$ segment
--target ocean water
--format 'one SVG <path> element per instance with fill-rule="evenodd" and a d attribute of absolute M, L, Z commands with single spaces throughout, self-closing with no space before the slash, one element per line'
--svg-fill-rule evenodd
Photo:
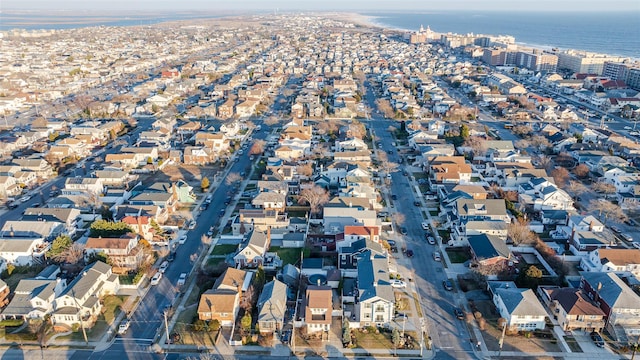
<path fill-rule="evenodd" d="M 508 35 L 514 36 L 517 43 L 543 48 L 554 47 L 561 49 L 576 49 L 640 59 L 640 12 L 609 12 L 601 13 L 567 12 L 554 13 L 550 12 L 442 12 L 420 13 L 390 13 L 361 13 L 365 15 L 375 17 L 374 22 L 385 27 L 415 31 L 422 25 L 436 32 L 442 33 Z"/>

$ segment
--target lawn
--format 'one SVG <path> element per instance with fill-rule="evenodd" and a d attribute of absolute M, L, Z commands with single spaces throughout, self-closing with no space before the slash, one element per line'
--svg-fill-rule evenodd
<path fill-rule="evenodd" d="M 128 297 L 129 296 L 121 296 L 109 295 L 104 297 L 103 313 L 105 320 L 110 325 L 118 315 L 121 310 L 122 306 Z"/>
<path fill-rule="evenodd" d="M 229 244 L 220 244 L 215 246 L 210 255 L 227 255 L 231 253 L 236 251 L 238 247 L 237 245 Z"/>
<path fill-rule="evenodd" d="M 290 264 L 296 264 L 300 259 L 300 253 L 304 250 L 300 248 L 290 248 L 272 247 L 268 250 L 271 252 L 276 252 L 280 258 L 283 262 L 283 265 Z M 309 257 L 309 250 L 305 249 L 305 257 Z"/>
<path fill-rule="evenodd" d="M 429 176 L 426 173 L 422 172 L 413 172 L 415 173 L 410 174 L 414 176 L 416 180 L 419 179 L 426 178 Z"/>
<path fill-rule="evenodd" d="M 28 278 L 32 278 L 39 273 L 42 269 L 41 267 L 35 267 L 25 272 L 15 272 L 11 275 L 4 279 L 5 283 L 9 286 L 10 291 L 13 292 L 17 286 L 20 280 Z"/>
<path fill-rule="evenodd" d="M 446 251 L 448 255 L 449 259 L 451 263 L 463 263 L 471 259 L 471 256 L 468 248 L 464 247 L 466 248 L 447 248 Z"/>
<path fill-rule="evenodd" d="M 365 333 L 357 330 L 353 332 L 355 336 L 356 340 L 356 348 L 371 349 L 393 349 L 393 345 L 391 341 L 391 333 L 385 333 L 381 332 L 377 334 L 374 332 L 369 332 Z"/>
<path fill-rule="evenodd" d="M 437 216 L 439 215 L 439 211 L 437 210 L 429 210 L 429 214 L 432 216 Z"/>

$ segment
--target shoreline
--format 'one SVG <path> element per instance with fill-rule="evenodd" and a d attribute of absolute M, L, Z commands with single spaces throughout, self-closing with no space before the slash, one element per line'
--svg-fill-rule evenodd
<path fill-rule="evenodd" d="M 384 18 L 384 16 L 375 16 L 356 13 L 350 13 L 351 17 L 349 18 L 353 23 L 365 26 L 387 30 L 407 32 L 411 33 L 416 32 L 420 29 L 412 30 L 395 26 L 378 21 L 378 19 Z M 568 48 L 547 44 L 536 44 L 519 41 L 516 38 L 514 44 L 520 47 L 548 51 L 554 48 L 561 51 L 568 50 L 572 50 L 576 51 L 609 56 L 625 57 L 629 59 L 633 62 L 640 62 L 640 56 L 636 57 L 625 55 L 620 55 L 605 53 L 573 48 Z M 514 36 L 509 34 L 477 34 L 477 35 L 500 36 Z M 437 34 L 448 34 L 436 31 L 438 30 L 430 29 Z M 451 33 L 455 35 L 459 33 Z"/>

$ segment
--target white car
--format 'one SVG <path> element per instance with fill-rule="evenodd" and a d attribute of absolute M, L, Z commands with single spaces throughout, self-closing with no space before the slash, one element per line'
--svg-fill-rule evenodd
<path fill-rule="evenodd" d="M 640 249 L 640 243 L 636 242 L 634 242 L 631 244 L 634 248 L 639 249 Z"/>
<path fill-rule="evenodd" d="M 429 225 L 428 222 L 425 221 L 421 223 L 422 228 L 423 230 L 427 230 L 429 229 Z"/>
<path fill-rule="evenodd" d="M 187 235 L 185 234 L 186 235 L 182 235 L 178 238 L 178 242 L 180 245 L 185 244 L 187 239 Z"/>
<path fill-rule="evenodd" d="M 185 284 L 186 282 L 187 273 L 181 273 L 179 278 L 177 282 L 177 286 L 181 286 Z"/>
<path fill-rule="evenodd" d="M 168 261 L 164 261 L 160 266 L 159 268 L 159 272 L 161 273 L 165 273 L 167 268 L 168 268 L 169 264 L 169 262 Z"/>
<path fill-rule="evenodd" d="M 624 129 L 627 130 L 632 130 L 632 127 L 628 126 L 624 126 Z"/>
<path fill-rule="evenodd" d="M 125 320 L 124 322 L 120 324 L 118 330 L 118 334 L 122 335 L 123 333 L 124 335 L 129 328 L 130 326 L 130 324 L 129 320 Z"/>
<path fill-rule="evenodd" d="M 154 285 L 158 285 L 163 275 L 161 272 L 156 272 L 152 278 L 151 279 L 150 284 L 156 286 Z"/>
<path fill-rule="evenodd" d="M 391 286 L 395 288 L 406 288 L 406 283 L 404 281 L 398 280 L 392 280 L 391 282 Z"/>

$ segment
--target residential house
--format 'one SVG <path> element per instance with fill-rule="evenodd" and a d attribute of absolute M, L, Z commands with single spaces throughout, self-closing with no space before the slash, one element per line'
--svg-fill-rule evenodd
<path fill-rule="evenodd" d="M 487 221 L 485 220 L 502 221 L 507 223 L 511 220 L 506 211 L 506 206 L 503 199 L 485 199 L 481 200 L 469 199 L 458 199 L 456 202 L 453 213 L 449 215 L 449 221 L 459 221 L 463 223 L 470 221 Z"/>
<path fill-rule="evenodd" d="M 470 247 L 473 259 L 481 265 L 488 266 L 500 265 L 505 266 L 511 257 L 511 253 L 505 242 L 501 237 L 494 235 L 481 234 L 479 235 L 472 235 L 467 237 Z"/>
<path fill-rule="evenodd" d="M 507 329 L 511 331 L 527 331 L 540 330 L 545 329 L 547 313 L 535 294 L 532 289 L 521 289 L 516 287 L 515 283 L 508 281 L 488 281 L 488 287 L 494 303 L 501 317 L 505 319 Z"/>
<path fill-rule="evenodd" d="M 12 319 L 43 319 L 53 311 L 53 305 L 55 298 L 59 296 L 66 286 L 66 281 L 61 279 L 44 279 L 35 278 L 31 279 L 21 279 L 13 292 L 13 296 L 7 307 L 3 309 L 1 316 L 3 320 Z"/>
<path fill-rule="evenodd" d="M 580 266 L 583 270 L 590 272 L 613 272 L 620 276 L 627 276 L 632 275 L 640 279 L 640 249 L 610 248 L 596 248 L 581 259 Z"/>
<path fill-rule="evenodd" d="M 22 171 L 30 171 L 35 173 L 37 177 L 44 179 L 48 179 L 54 174 L 54 170 L 52 166 L 44 159 L 40 158 L 25 158 L 23 159 L 14 159 L 12 164 L 19 166 Z"/>
<path fill-rule="evenodd" d="M 51 317 L 54 329 L 67 331 L 72 328 L 75 324 L 81 323 L 86 328 L 92 327 L 102 310 L 103 305 L 101 301 L 105 295 L 116 294 L 120 285 L 118 276 L 112 272 L 111 266 L 99 261 L 85 267 L 82 271 L 61 293 L 54 301 L 54 310 Z"/>
<path fill-rule="evenodd" d="M 359 259 L 357 265 L 357 281 L 358 295 L 355 308 L 357 315 L 356 321 L 363 327 L 368 326 L 387 326 L 393 318 L 395 307 L 395 298 L 393 289 L 390 282 L 388 260 L 385 256 L 375 255 L 371 252 L 366 252 Z"/>
<path fill-rule="evenodd" d="M 186 146 L 183 152 L 183 163 L 187 165 L 206 165 L 215 162 L 218 157 L 216 153 L 212 150 L 206 147 L 202 146 Z"/>
<path fill-rule="evenodd" d="M 591 300 L 582 289 L 570 288 L 564 288 L 540 286 L 538 290 L 542 299 L 548 307 L 552 315 L 564 331 L 569 331 L 582 330 L 588 332 L 594 331 L 599 332 L 605 327 L 605 314 L 592 299 Z"/>
<path fill-rule="evenodd" d="M 216 280 L 212 289 L 206 291 L 201 295 L 197 312 L 200 320 L 211 321 L 218 321 L 220 325 L 226 327 L 234 325 L 239 308 L 239 304 L 242 293 L 247 287 L 251 277 L 245 271 L 232 268 L 227 268 L 223 274 Z"/>
<path fill-rule="evenodd" d="M 462 156 L 452 156 L 448 157 L 438 156 L 429 162 L 430 168 L 430 175 L 429 179 L 433 186 L 436 184 L 451 183 L 462 184 L 469 183 L 471 180 L 472 169 L 470 164 L 467 164 L 465 158 Z"/>
<path fill-rule="evenodd" d="M 377 226 L 379 221 L 377 218 L 376 212 L 371 206 L 367 198 L 335 197 L 326 204 L 323 209 L 323 220 L 325 233 L 335 233 L 342 232 L 345 226 L 350 225 L 373 226 Z"/>
<path fill-rule="evenodd" d="M 113 271 L 119 273 L 124 273 L 133 270 L 137 270 L 138 266 L 142 263 L 144 253 L 138 245 L 139 238 L 137 234 L 130 233 L 118 238 L 89 237 L 85 245 L 85 256 L 89 257 L 94 254 L 103 254 L 107 255 L 113 267 Z"/>
<path fill-rule="evenodd" d="M 235 217 L 232 224 L 233 233 L 236 235 L 250 232 L 254 230 L 265 232 L 270 228 L 274 229 L 287 228 L 290 226 L 290 220 L 286 213 L 280 213 L 274 210 L 254 209 L 241 209 L 239 212 L 239 216 Z"/>
<path fill-rule="evenodd" d="M 263 264 L 265 255 L 270 246 L 271 236 L 271 228 L 268 228 L 266 233 L 255 229 L 250 233 L 248 242 L 234 257 L 235 267 L 244 267 L 255 268 L 259 267 Z"/>
<path fill-rule="evenodd" d="M 307 286 L 306 295 L 304 301 L 304 321 L 308 334 L 322 332 L 327 338 L 331 327 L 333 306 L 332 305 L 332 288 L 325 286 Z"/>
<path fill-rule="evenodd" d="M 636 295 L 614 272 L 580 272 L 581 278 L 580 288 L 584 290 L 589 298 L 594 300 L 607 316 L 607 327 L 610 333 L 616 338 L 625 338 L 625 335 L 635 337 L 640 336 L 640 296 Z M 617 331 L 621 328 L 624 332 Z"/>
<path fill-rule="evenodd" d="M 0 238 L 41 238 L 45 241 L 51 241 L 65 232 L 65 224 L 58 221 L 42 221 L 35 219 L 37 220 L 6 220 L 0 231 Z"/>
<path fill-rule="evenodd" d="M 286 195 L 278 192 L 261 192 L 256 196 L 254 197 L 251 203 L 254 207 L 261 208 L 267 210 L 275 210 L 280 212 L 284 212 L 286 207 Z"/>
<path fill-rule="evenodd" d="M 105 192 L 105 187 L 101 178 L 93 178 L 86 177 L 82 178 L 66 178 L 65 185 L 61 192 L 64 195 L 77 195 L 86 194 L 90 196 L 98 197 Z"/>
<path fill-rule="evenodd" d="M 72 236 L 76 231 L 79 225 L 78 223 L 80 219 L 80 210 L 72 208 L 27 208 L 24 212 L 22 219 L 22 221 L 39 221 L 60 223 L 64 224 L 66 233 Z"/>
<path fill-rule="evenodd" d="M 265 284 L 257 302 L 258 312 L 257 322 L 261 333 L 265 334 L 270 333 L 278 332 L 282 330 L 287 309 L 287 286 L 281 281 L 275 279 Z"/>
<path fill-rule="evenodd" d="M 545 178 L 532 178 L 528 183 L 522 184 L 518 187 L 518 193 L 519 201 L 526 206 L 531 208 L 536 211 L 552 209 L 559 210 L 573 210 L 573 200 L 570 195 Z"/>
<path fill-rule="evenodd" d="M 134 216 L 128 215 L 120 219 L 121 222 L 125 223 L 132 229 L 133 233 L 138 235 L 144 239 L 150 242 L 154 242 L 156 234 L 153 226 L 152 225 L 153 220 L 151 217 L 142 215 L 138 216 Z"/>

